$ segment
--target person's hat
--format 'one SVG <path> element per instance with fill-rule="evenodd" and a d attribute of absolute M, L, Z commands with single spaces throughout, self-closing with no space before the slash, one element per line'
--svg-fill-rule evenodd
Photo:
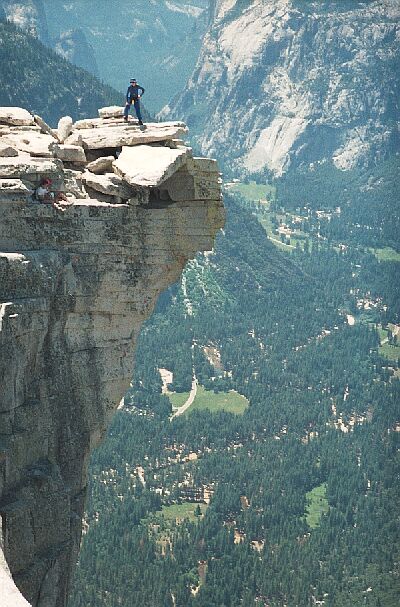
<path fill-rule="evenodd" d="M 135 78 L 131 78 L 130 81 L 131 82 L 136 82 L 136 79 Z"/>

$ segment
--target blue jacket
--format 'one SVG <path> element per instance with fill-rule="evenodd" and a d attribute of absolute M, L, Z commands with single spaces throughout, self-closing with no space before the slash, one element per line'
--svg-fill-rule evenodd
<path fill-rule="evenodd" d="M 132 101 L 137 100 L 140 94 L 141 97 L 144 94 L 145 90 L 144 88 L 137 84 L 135 85 L 130 85 L 128 88 L 126 97 L 127 103 L 132 103 Z M 139 94 L 139 90 L 141 91 Z"/>

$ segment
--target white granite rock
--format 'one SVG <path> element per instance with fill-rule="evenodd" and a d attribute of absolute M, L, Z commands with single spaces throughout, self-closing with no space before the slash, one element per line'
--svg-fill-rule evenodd
<path fill-rule="evenodd" d="M 69 116 L 65 116 L 60 119 L 58 123 L 57 132 L 58 137 L 63 144 L 70 134 L 71 134 L 73 126 L 73 121 L 71 117 Z"/>
<path fill-rule="evenodd" d="M 86 158 L 85 153 L 82 147 L 77 145 L 61 144 L 56 144 L 53 149 L 54 155 L 57 158 L 65 162 L 86 163 Z"/>
<path fill-rule="evenodd" d="M 97 128 L 91 128 L 75 130 L 67 139 L 66 143 L 76 145 L 78 142 L 78 137 L 82 137 L 83 146 L 88 149 L 99 149 L 116 148 L 124 146 L 133 146 L 146 143 L 157 142 L 179 138 L 187 133 L 187 127 L 182 123 L 160 123 L 148 124 L 144 127 L 140 127 L 135 124 L 130 125 L 123 123 L 112 126 L 105 126 Z"/>
<path fill-rule="evenodd" d="M 34 120 L 36 124 L 40 129 L 43 133 L 50 135 L 57 141 L 59 141 L 57 133 L 39 116 L 35 114 L 34 116 Z"/>
<path fill-rule="evenodd" d="M 34 119 L 32 115 L 26 110 L 22 108 L 16 107 L 0 107 L 0 124 L 15 125 L 20 125 L 29 126 L 34 124 Z"/>
<path fill-rule="evenodd" d="M 144 145 L 133 147 L 123 147 L 122 151 L 118 159 L 114 161 L 113 166 L 114 172 L 130 184 L 134 186 L 144 186 L 157 187 L 164 181 L 170 177 L 181 167 L 186 163 L 189 154 L 188 149 L 171 149 L 167 147 L 156 147 Z"/>
<path fill-rule="evenodd" d="M 0 535 L 0 576 L 1 598 L 1 607 L 30 607 L 30 603 L 24 598 L 16 586 L 8 567 L 2 550 L 3 542 Z M 1 523 L 1 516 L 0 521 Z"/>
<path fill-rule="evenodd" d="M 115 160 L 114 156 L 108 156 L 106 157 L 101 157 L 87 164 L 86 168 L 93 173 L 99 174 L 106 172 L 112 172 L 112 164 Z"/>
<path fill-rule="evenodd" d="M 55 143 L 55 140 L 52 136 L 35 131 L 28 131 L 24 132 L 12 132 L 9 134 L 2 137 L 1 141 L 10 145 L 20 151 L 29 153 L 31 156 L 48 157 L 53 156 L 52 149 Z"/>
<path fill-rule="evenodd" d="M 22 200 L 26 199 L 26 197 L 33 195 L 33 190 L 28 188 L 20 179 L 0 179 L 0 199 L 8 199 L 12 198 L 13 199 L 18 198 Z"/>
<path fill-rule="evenodd" d="M 46 176 L 53 178 L 62 178 L 62 163 L 56 159 L 44 158 L 34 158 L 26 153 L 22 153 L 17 157 L 10 157 L 0 158 L 0 178 L 16 178 L 39 179 Z"/>
<path fill-rule="evenodd" d="M 0 525 L 0 547 L 2 528 L 7 538 L 7 559 L 12 574 L 17 573 L 19 589 L 37 605 L 51 607 L 64 604 L 73 567 L 77 561 L 81 534 L 88 461 L 91 450 L 105 434 L 107 423 L 130 383 L 136 338 L 143 322 L 151 314 L 159 293 L 178 280 L 185 262 L 199 251 L 212 249 L 216 231 L 223 225 L 223 211 L 220 191 L 208 200 L 192 200 L 193 187 L 180 202 L 148 205 L 148 200 L 163 199 L 165 185 L 156 192 L 153 187 L 131 186 L 114 173 L 102 175 L 65 168 L 59 159 L 33 157 L 25 151 L 15 157 L 0 157 L 0 178 L 4 178 L 0 206 L 0 390 L 1 433 L 11 436 L 7 448 L 1 452 L 0 500 L 5 517 Z M 122 169 L 139 170 L 137 181 L 155 185 L 170 175 L 173 184 L 177 169 L 186 170 L 188 183 L 201 173 L 215 181 L 219 173 L 202 165 L 192 167 L 190 149 L 171 150 L 165 143 L 169 125 L 154 125 L 156 139 L 161 145 L 142 145 L 120 154 Z M 26 193 L 47 175 L 53 179 L 53 188 L 75 197 L 72 205 L 62 204 L 64 212 L 48 204 L 29 204 Z M 105 148 L 115 147 L 115 129 L 125 132 L 125 125 L 73 131 L 83 136 L 106 131 L 114 140 L 105 138 Z M 0 574 L 0 605 L 4 600 L 3 581 Z M 179 196 L 184 196 L 184 182 L 179 178 Z M 91 159 L 105 152 L 89 152 Z M 85 195 L 86 186 L 92 198 Z M 141 131 L 131 126 L 128 131 Z"/>
<path fill-rule="evenodd" d="M 122 198 L 127 200 L 127 199 L 131 198 L 134 192 L 125 181 L 115 174 L 114 173 L 110 173 L 102 175 L 97 175 L 87 171 L 82 176 L 82 181 L 91 188 L 101 193 Z"/>
<path fill-rule="evenodd" d="M 121 117 L 118 119 L 110 119 L 106 121 L 101 118 L 94 118 L 82 119 L 75 122 L 73 126 L 73 131 L 85 129 L 90 129 L 94 128 L 115 126 L 117 124 L 123 124 L 123 119 L 122 121 Z"/>
<path fill-rule="evenodd" d="M 15 148 L 0 141 L 0 157 L 13 157 L 18 156 L 18 152 Z"/>
<path fill-rule="evenodd" d="M 102 108 L 98 109 L 99 117 L 104 119 L 111 118 L 120 118 L 123 116 L 124 108 L 119 106 L 110 106 Z"/>
<path fill-rule="evenodd" d="M 18 133 L 23 134 L 27 132 L 30 133 L 35 132 L 40 133 L 41 131 L 40 127 L 36 125 L 24 126 L 20 126 L 4 125 L 0 124 L 0 137 Z"/>

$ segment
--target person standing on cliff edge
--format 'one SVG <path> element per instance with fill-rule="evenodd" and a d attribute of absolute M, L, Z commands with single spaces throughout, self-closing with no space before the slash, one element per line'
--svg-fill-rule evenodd
<path fill-rule="evenodd" d="M 140 99 L 146 90 L 137 83 L 136 79 L 130 79 L 130 85 L 128 88 L 126 98 L 126 103 L 124 111 L 124 121 L 128 123 L 128 118 L 130 107 L 133 102 L 136 114 L 138 119 L 139 125 L 143 125 L 142 117 L 141 113 L 140 104 Z"/>

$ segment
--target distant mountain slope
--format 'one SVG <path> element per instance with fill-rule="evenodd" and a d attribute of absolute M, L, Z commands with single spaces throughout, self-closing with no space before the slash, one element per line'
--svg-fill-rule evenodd
<path fill-rule="evenodd" d="M 48 21 L 46 15 L 45 6 L 49 4 L 46 0 L 0 0 L 0 15 L 29 33 L 40 40 L 44 44 L 53 48 L 62 56 L 67 59 L 72 63 L 89 71 L 98 77 L 98 69 L 95 57 L 92 49 L 87 40 L 83 30 L 76 26 L 74 29 L 60 30 L 55 36 L 51 37 L 49 31 Z"/>
<path fill-rule="evenodd" d="M 32 35 L 40 39 L 44 44 L 49 45 L 51 44 L 43 0 L 0 0 L 0 8 L 3 13 L 2 17 L 6 17 L 10 21 Z"/>
<path fill-rule="evenodd" d="M 12 105 L 25 107 L 34 113 L 38 113 L 51 124 L 56 124 L 61 115 L 68 114 L 75 119 L 96 115 L 99 107 L 115 104 L 122 104 L 123 96 L 115 90 L 104 84 L 84 70 L 74 66 L 46 47 L 38 40 L 8 22 L 0 21 L 0 63 L 1 67 L 0 78 L 0 106 Z"/>
<path fill-rule="evenodd" d="M 99 76 L 99 71 L 93 48 L 88 42 L 85 34 L 82 29 L 78 28 L 64 31 L 61 32 L 58 37 L 53 40 L 52 45 L 56 52 L 72 63 L 90 72 L 96 76 Z"/>
<path fill-rule="evenodd" d="M 370 165 L 400 149 L 397 120 L 399 113 L 400 29 L 399 25 L 400 7 L 398 0 L 331 1 L 327 2 L 291 0 L 213 0 L 213 23 L 205 38 L 197 66 L 185 90 L 165 111 L 165 115 L 182 117 L 188 122 L 203 153 L 215 155 L 237 171 L 255 173 L 270 172 L 279 176 L 290 166 L 330 160 L 340 169 Z"/>
<path fill-rule="evenodd" d="M 44 0 L 44 6 L 51 39 L 59 39 L 64 31 L 81 28 L 89 44 L 93 49 L 101 78 L 119 90 L 126 89 L 130 77 L 136 77 L 146 90 L 146 100 L 149 110 L 158 111 L 173 96 L 183 88 L 196 63 L 201 46 L 202 39 L 208 23 L 208 0 L 134 0 L 121 0 L 117 3 L 101 2 L 90 2 L 86 0 Z M 33 0 L 24 0 L 25 3 Z"/>

